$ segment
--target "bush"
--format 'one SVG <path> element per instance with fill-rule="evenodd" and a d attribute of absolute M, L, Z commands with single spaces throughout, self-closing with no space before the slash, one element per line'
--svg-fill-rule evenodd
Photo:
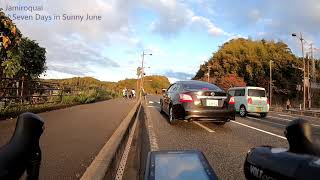
<path fill-rule="evenodd" d="M 75 101 L 79 103 L 84 104 L 91 103 L 103 100 L 114 98 L 112 97 L 116 95 L 112 95 L 112 92 L 104 91 L 106 90 L 96 89 L 91 89 L 89 90 L 88 90 L 81 92 L 75 97 Z"/>
<path fill-rule="evenodd" d="M 36 113 L 62 108 L 71 106 L 75 104 L 86 104 L 109 99 L 114 98 L 118 96 L 117 94 L 111 91 L 108 91 L 100 89 L 91 89 L 89 90 L 82 91 L 77 94 L 78 95 L 72 96 L 53 96 L 48 99 L 48 102 L 56 102 L 54 103 L 39 104 L 29 105 L 24 105 L 22 106 L 18 104 L 14 104 L 4 107 L 0 107 L 0 119 L 11 117 L 14 117 L 24 112 L 32 112 Z"/>
<path fill-rule="evenodd" d="M 63 96 L 62 99 L 61 103 L 64 104 L 71 104 L 76 102 L 76 98 L 73 96 Z"/>

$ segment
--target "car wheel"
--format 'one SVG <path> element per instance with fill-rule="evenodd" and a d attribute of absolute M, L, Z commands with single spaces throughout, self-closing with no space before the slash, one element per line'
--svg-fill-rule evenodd
<path fill-rule="evenodd" d="M 219 126 L 221 126 L 225 125 L 226 122 L 215 122 L 213 123 Z"/>
<path fill-rule="evenodd" d="M 177 118 L 176 120 L 173 114 L 173 110 L 172 106 L 170 106 L 169 111 L 169 122 L 170 124 L 174 124 L 177 122 Z"/>
<path fill-rule="evenodd" d="M 241 117 L 245 117 L 247 114 L 247 113 L 246 109 L 244 105 L 243 104 L 240 108 L 240 112 L 239 112 Z"/>
<path fill-rule="evenodd" d="M 164 113 L 163 108 L 163 103 L 164 102 L 160 101 L 160 113 L 164 114 L 162 113 Z"/>
<path fill-rule="evenodd" d="M 260 113 L 260 117 L 263 118 L 265 118 L 267 115 L 267 113 Z"/>

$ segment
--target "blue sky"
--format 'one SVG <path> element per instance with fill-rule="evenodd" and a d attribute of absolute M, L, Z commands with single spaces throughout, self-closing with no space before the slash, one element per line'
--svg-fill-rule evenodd
<path fill-rule="evenodd" d="M 47 22 L 34 20 L 30 21 L 22 20 L 14 20 L 23 34 L 35 40 L 42 46 L 47 49 L 47 70 L 45 78 L 64 78 L 78 76 L 92 76 L 103 81 L 116 81 L 127 78 L 134 78 L 136 74 L 136 68 L 141 65 L 141 54 L 143 50 L 154 55 L 145 57 L 146 71 L 147 75 L 167 75 L 171 81 L 193 78 L 201 63 L 206 60 L 225 42 L 233 38 L 242 37 L 256 39 L 281 40 L 287 43 L 294 53 L 300 55 L 298 40 L 290 36 L 292 32 L 302 32 L 309 43 L 313 42 L 315 46 L 320 47 L 320 1 L 316 0 L 264 0 L 259 1 L 249 0 L 140 0 L 94 0 L 90 1 L 80 0 L 0 0 L 1 6 L 5 9 L 7 5 L 16 6 L 25 6 L 29 5 L 42 6 L 44 10 L 39 12 L 17 11 L 5 11 L 9 15 L 33 15 L 37 14 L 48 15 L 58 14 L 79 15 L 93 14 L 102 16 L 102 21 L 51 21 Z"/>

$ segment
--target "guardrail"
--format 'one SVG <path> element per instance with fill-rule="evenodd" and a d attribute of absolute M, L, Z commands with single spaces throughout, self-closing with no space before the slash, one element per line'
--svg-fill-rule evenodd
<path fill-rule="evenodd" d="M 40 104 L 62 102 L 62 97 L 67 96 L 75 96 L 78 91 L 82 88 L 78 86 L 72 86 L 65 84 L 58 83 L 52 82 L 48 82 L 44 80 L 26 80 L 23 78 L 0 78 L 0 108 L 3 107 L 12 106 L 10 107 L 17 106 L 35 105 Z"/>
<path fill-rule="evenodd" d="M 116 172 L 118 166 L 126 143 L 124 143 L 128 137 L 131 127 L 138 113 L 138 109 L 140 109 L 141 103 L 141 99 L 139 99 L 133 108 L 125 118 L 107 142 L 103 147 L 90 165 L 86 170 L 80 180 L 101 180 L 106 178 L 109 179 L 114 179 Z"/>
<path fill-rule="evenodd" d="M 309 110 L 304 111 L 296 110 L 282 110 L 282 112 L 285 112 L 291 114 L 303 115 L 307 116 L 318 117 L 320 118 L 320 112 L 312 111 L 307 111 Z"/>

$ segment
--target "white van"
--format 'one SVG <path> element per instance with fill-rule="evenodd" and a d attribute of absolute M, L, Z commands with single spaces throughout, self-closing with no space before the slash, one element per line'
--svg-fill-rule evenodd
<path fill-rule="evenodd" d="M 241 117 L 245 117 L 248 113 L 259 113 L 261 117 L 266 117 L 268 112 L 269 112 L 269 101 L 266 95 L 266 91 L 265 88 L 259 87 L 235 87 L 229 89 L 228 92 L 231 96 L 234 96 L 235 100 L 235 108 L 237 112 L 239 112 Z"/>

